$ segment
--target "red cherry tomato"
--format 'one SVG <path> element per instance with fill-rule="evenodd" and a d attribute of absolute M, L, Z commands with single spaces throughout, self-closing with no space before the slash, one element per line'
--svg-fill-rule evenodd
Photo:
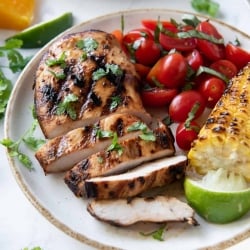
<path fill-rule="evenodd" d="M 136 71 L 142 79 L 146 78 L 146 77 L 149 72 L 151 68 L 148 66 L 143 65 L 143 64 L 136 63 L 134 64 Z"/>
<path fill-rule="evenodd" d="M 142 25 L 146 28 L 151 29 L 149 30 L 155 31 L 156 28 L 159 22 L 158 20 L 146 19 L 145 19 L 141 21 Z M 164 29 L 165 29 L 174 33 L 177 33 L 178 32 L 178 28 L 172 23 L 168 21 L 160 21 L 160 22 Z"/>
<path fill-rule="evenodd" d="M 159 37 L 159 42 L 165 50 L 168 50 L 175 49 L 179 51 L 188 51 L 193 50 L 196 46 L 196 39 L 194 38 L 187 38 L 183 39 L 169 36 L 165 34 L 161 33 Z"/>
<path fill-rule="evenodd" d="M 197 71 L 200 66 L 203 65 L 203 59 L 201 54 L 200 53 L 197 49 L 195 49 L 189 53 L 186 57 L 186 59 L 188 63 L 194 71 Z"/>
<path fill-rule="evenodd" d="M 226 46 L 225 50 L 226 52 L 226 59 L 231 61 L 232 62 L 237 66 L 238 70 L 242 68 L 249 62 L 250 62 L 250 53 L 241 48 L 230 43 L 229 42 Z"/>
<path fill-rule="evenodd" d="M 195 118 L 199 117 L 203 112 L 205 108 L 205 100 L 201 94 L 197 91 L 193 90 L 190 90 L 182 92 L 175 97 L 173 99 L 169 106 L 169 113 L 171 120 L 175 121 L 176 122 L 184 122 L 187 118 L 190 111 L 191 111 L 195 104 L 199 104 L 199 108 L 195 114 Z"/>
<path fill-rule="evenodd" d="M 200 51 L 210 60 L 212 61 L 216 61 L 225 57 L 225 48 L 224 44 L 216 44 L 207 40 L 201 39 L 197 39 L 197 46 Z M 203 21 L 198 24 L 196 28 L 199 31 L 214 37 L 218 39 L 222 39 L 222 36 L 212 24 L 208 21 Z"/>
<path fill-rule="evenodd" d="M 199 91 L 205 99 L 206 101 L 206 106 L 209 108 L 213 108 L 218 101 L 221 97 L 226 87 L 225 82 L 220 79 L 215 77 L 211 77 L 209 78 L 200 84 L 199 89 Z"/>
<path fill-rule="evenodd" d="M 168 105 L 176 95 L 177 95 L 178 91 L 177 89 L 168 89 L 152 88 L 154 89 L 147 90 L 143 90 L 141 94 L 142 101 L 145 106 L 152 107 L 162 107 Z"/>
<path fill-rule="evenodd" d="M 176 52 L 171 54 L 166 55 L 157 61 L 157 62 L 152 68 L 149 73 L 147 77 L 147 81 L 154 84 L 154 81 L 158 81 L 159 83 L 164 85 L 167 88 L 177 88 L 183 85 L 185 81 L 185 79 L 187 72 L 187 63 L 184 57 L 179 53 Z"/>
<path fill-rule="evenodd" d="M 153 40 L 146 38 L 143 37 L 138 39 L 133 43 L 133 49 L 135 50 L 134 54 L 136 62 L 142 64 L 146 66 L 151 66 L 157 62 L 161 55 L 161 50 L 159 46 Z"/>
<path fill-rule="evenodd" d="M 215 62 L 210 65 L 210 68 L 214 69 L 214 70 L 219 72 L 226 76 L 229 80 L 230 79 L 237 74 L 238 70 L 236 66 L 230 61 L 228 60 L 222 59 Z"/>
<path fill-rule="evenodd" d="M 199 130 L 200 130 L 200 126 L 194 121 L 191 121 L 189 127 L 187 127 L 185 126 L 185 122 L 181 123 L 177 126 L 176 133 L 176 142 L 179 148 L 186 151 L 190 149 L 191 147 L 192 142 L 196 139 L 197 139 Z"/>
<path fill-rule="evenodd" d="M 123 43 L 126 45 L 132 44 L 134 41 L 142 37 L 147 38 L 153 40 L 154 38 L 152 34 L 148 29 L 142 28 L 137 28 L 139 29 L 134 29 L 125 34 L 123 38 Z"/>

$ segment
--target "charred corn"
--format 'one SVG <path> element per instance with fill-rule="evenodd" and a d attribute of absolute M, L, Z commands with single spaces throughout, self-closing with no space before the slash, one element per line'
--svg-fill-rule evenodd
<path fill-rule="evenodd" d="M 191 149 L 188 154 L 189 163 L 189 167 L 201 175 L 205 174 L 210 170 L 216 170 L 220 168 L 223 168 L 230 172 L 237 174 L 242 175 L 250 182 L 250 62 L 248 65 L 231 80 L 225 92 L 212 111 L 200 132 L 197 139 L 193 144 Z"/>

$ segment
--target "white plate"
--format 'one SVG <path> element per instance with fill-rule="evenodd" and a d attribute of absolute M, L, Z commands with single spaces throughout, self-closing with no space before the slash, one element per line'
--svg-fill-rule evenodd
<path fill-rule="evenodd" d="M 35 170 L 30 172 L 18 162 L 9 157 L 12 169 L 18 183 L 27 197 L 36 208 L 52 223 L 66 233 L 78 240 L 99 248 L 116 249 L 116 248 L 123 249 L 191 249 L 204 248 L 208 249 L 223 248 L 231 245 L 249 236 L 250 224 L 250 215 L 249 213 L 241 219 L 233 223 L 225 225 L 216 225 L 205 222 L 204 220 L 197 216 L 200 226 L 196 227 L 189 226 L 185 224 L 169 224 L 169 229 L 165 235 L 165 239 L 162 243 L 149 237 L 140 236 L 140 231 L 144 230 L 143 226 L 138 227 L 120 228 L 114 227 L 98 221 L 91 216 L 86 210 L 86 201 L 83 199 L 77 199 L 64 183 L 62 174 L 45 176 L 41 168 L 35 159 L 33 153 L 28 150 L 25 147 L 21 150 L 32 158 Z M 29 64 L 20 76 L 13 91 L 6 114 L 5 127 L 5 137 L 17 140 L 30 126 L 33 119 L 31 115 L 30 108 L 33 104 L 33 94 L 32 87 L 34 79 L 34 74 L 38 63 L 42 55 L 49 45 L 39 52 Z M 180 22 L 184 12 L 165 10 L 149 10 L 137 10 L 126 12 L 112 14 L 97 18 L 74 27 L 65 33 L 76 32 L 91 29 L 98 29 L 107 31 L 111 31 L 120 27 L 121 19 L 121 14 L 124 14 L 125 24 L 125 31 L 135 28 L 140 27 L 140 20 L 144 18 L 151 18 L 156 19 L 161 16 L 161 20 L 172 18 Z M 213 21 L 218 29 L 223 35 L 226 41 L 234 41 L 236 37 L 241 41 L 242 46 L 250 51 L 250 37 L 236 29 L 221 22 L 217 21 Z"/>

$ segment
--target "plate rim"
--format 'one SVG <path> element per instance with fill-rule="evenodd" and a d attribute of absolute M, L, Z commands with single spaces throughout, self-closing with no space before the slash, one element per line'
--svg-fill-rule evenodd
<path fill-rule="evenodd" d="M 11 119 L 12 108 L 13 106 L 11 103 L 15 100 L 21 86 L 21 84 L 17 84 L 28 74 L 26 69 L 33 64 L 37 65 L 45 51 L 57 40 L 67 34 L 74 33 L 79 27 L 84 26 L 94 21 L 99 21 L 121 15 L 133 14 L 153 11 L 163 13 L 191 14 L 204 19 L 208 19 L 207 16 L 197 13 L 174 9 L 169 9 L 165 8 L 161 9 L 157 8 L 137 8 L 133 9 L 129 9 L 120 11 L 110 12 L 110 13 L 94 17 L 85 21 L 79 23 L 66 30 L 58 35 L 38 51 L 20 74 L 16 81 L 16 83 L 13 88 L 6 110 L 4 124 L 4 137 L 9 139 L 9 123 Z M 54 216 L 52 214 L 32 193 L 24 180 L 21 173 L 15 163 L 15 159 L 10 156 L 8 151 L 6 148 L 6 153 L 9 164 L 16 181 L 22 191 L 31 204 L 36 208 L 43 217 L 47 219 L 50 223 L 69 236 L 79 241 L 88 245 L 99 249 L 120 250 L 120 248 L 93 240 L 73 229 Z M 224 248 L 232 246 L 250 237 L 250 228 L 229 239 L 226 239 L 213 245 L 200 248 L 201 249 L 212 250 Z M 209 18 L 213 22 L 218 23 L 240 34 L 250 40 L 250 35 L 229 24 L 215 18 Z"/>

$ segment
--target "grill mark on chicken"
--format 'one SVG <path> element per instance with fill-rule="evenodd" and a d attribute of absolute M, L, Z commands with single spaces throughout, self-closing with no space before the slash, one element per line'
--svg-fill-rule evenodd
<path fill-rule="evenodd" d="M 96 177 L 85 180 L 85 184 L 84 186 L 87 198 L 109 199 L 133 197 L 141 193 L 146 191 L 151 188 L 164 186 L 182 178 L 184 175 L 187 161 L 185 156 L 172 156 L 174 157 L 165 158 L 152 162 L 146 163 L 132 170 L 122 174 L 102 177 Z"/>
<path fill-rule="evenodd" d="M 175 152 L 172 139 L 171 132 L 163 123 L 159 122 L 159 127 L 154 129 L 154 134 L 158 136 L 156 136 L 156 141 L 146 141 L 140 138 L 140 134 L 136 137 L 121 141 L 119 144 L 123 151 L 120 156 L 118 151 L 113 151 L 103 150 L 89 156 L 87 160 L 86 159 L 81 162 L 77 164 L 66 173 L 64 178 L 65 182 L 69 187 L 75 194 L 77 196 L 84 196 L 85 192 L 84 185 L 85 180 L 89 178 L 100 176 L 105 176 L 124 172 L 128 170 L 145 162 L 153 160 L 159 158 L 173 155 Z M 140 177 L 135 181 L 142 184 L 145 182 L 144 177 Z M 75 175 L 80 175 L 76 182 L 75 178 L 71 179 L 71 176 L 75 177 Z M 134 180 L 132 180 L 129 185 L 133 188 L 134 184 L 133 185 Z M 172 174 L 170 170 L 167 174 Z M 165 142 L 169 139 L 169 143 Z"/>
<path fill-rule="evenodd" d="M 55 172 L 59 172 L 67 170 L 83 159 L 96 152 L 103 149 L 111 144 L 112 136 L 103 138 L 98 137 L 98 132 L 105 132 L 116 133 L 119 141 L 121 141 L 129 138 L 133 138 L 138 136 L 139 132 L 128 132 L 128 128 L 132 125 L 137 122 L 142 122 L 136 117 L 131 115 L 125 114 L 115 114 L 100 120 L 91 126 L 87 126 L 73 130 L 62 136 L 59 136 L 48 141 L 37 151 L 35 155 L 40 164 L 44 170 L 45 174 Z"/>
<path fill-rule="evenodd" d="M 98 120 L 115 112 L 136 114 L 147 122 L 149 122 L 151 118 L 142 105 L 138 90 L 138 76 L 133 65 L 122 50 L 118 42 L 113 35 L 101 31 L 93 30 L 68 35 L 53 44 L 44 55 L 39 65 L 36 73 L 34 86 L 35 92 L 35 107 L 39 123 L 46 138 L 53 138 L 75 128 L 91 124 Z M 68 94 L 74 94 L 78 98 L 77 102 L 72 103 L 72 108 L 75 110 L 76 116 L 73 120 L 66 112 L 59 115 L 57 113 L 58 106 Z M 96 70 L 103 69 L 105 72 L 107 64 L 119 66 L 121 70 L 122 74 L 116 74 L 111 70 L 107 71 L 106 75 L 97 80 L 92 79 L 93 74 Z M 97 48 L 87 52 L 77 46 L 78 42 L 91 38 L 97 42 Z M 63 68 L 58 62 L 51 66 L 47 65 L 49 60 L 58 60 L 62 55 L 66 55 L 63 64 Z M 111 109 L 112 97 L 117 96 L 122 100 L 115 108 Z M 62 79 L 57 79 L 56 74 L 62 73 L 66 76 Z M 87 57 L 82 59 L 85 52 Z"/>

